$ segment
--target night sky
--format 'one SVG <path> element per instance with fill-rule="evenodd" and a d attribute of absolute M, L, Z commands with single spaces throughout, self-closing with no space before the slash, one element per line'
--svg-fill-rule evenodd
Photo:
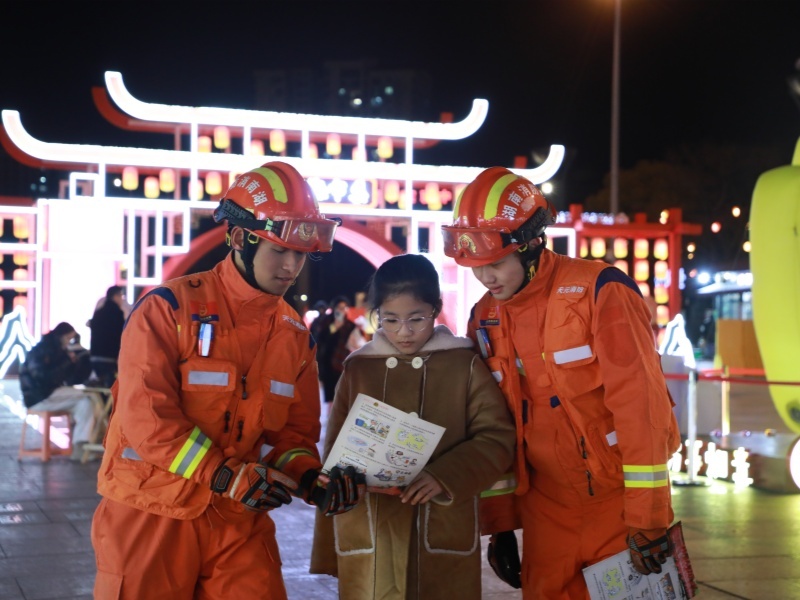
<path fill-rule="evenodd" d="M 464 141 L 443 143 L 424 157 L 426 163 L 476 166 L 512 165 L 515 155 L 529 155 L 554 143 L 565 144 L 569 156 L 557 177 L 561 186 L 553 199 L 561 209 L 601 189 L 609 171 L 613 10 L 612 0 L 551 0 L 460 2 L 327 1 L 190 2 L 45 2 L 29 0 L 5 4 L 0 22 L 0 109 L 19 109 L 24 127 L 35 137 L 48 142 L 136 145 L 139 134 L 121 131 L 102 119 L 91 99 L 91 86 L 102 86 L 104 71 L 119 70 L 133 95 L 144 101 L 188 105 L 251 108 L 254 100 L 253 70 L 320 66 L 324 60 L 375 58 L 379 68 L 424 69 L 432 81 L 426 112 L 401 117 L 434 122 L 442 111 L 452 112 L 457 121 L 466 115 L 474 98 L 489 99 L 488 120 L 478 132 Z M 620 169 L 632 167 L 639 160 L 662 158 L 672 146 L 689 143 L 765 144 L 780 147 L 788 163 L 800 133 L 800 101 L 791 97 L 786 83 L 800 57 L 800 3 L 763 0 L 622 0 Z M 0 155 L 0 195 L 18 195 L 22 177 L 8 169 L 9 157 Z"/>
<path fill-rule="evenodd" d="M 407 115 L 413 120 L 437 120 L 443 110 L 463 119 L 475 97 L 489 99 L 489 116 L 481 129 L 468 140 L 441 144 L 431 162 L 477 166 L 513 165 L 513 158 L 560 142 L 571 154 L 560 175 L 573 182 L 574 201 L 600 188 L 609 168 L 613 7 L 611 0 L 531 0 L 524 2 L 261 1 L 257 2 L 42 2 L 30 0 L 7 6 L 0 22 L 3 50 L 0 60 L 0 107 L 20 110 L 25 127 L 43 141 L 118 143 L 122 132 L 104 121 L 91 102 L 90 87 L 103 84 L 104 70 L 120 70 L 132 94 L 148 102 L 251 108 L 254 99 L 252 70 L 318 66 L 327 59 L 375 58 L 379 67 L 424 69 L 432 79 L 428 114 Z M 800 133 L 800 107 L 791 99 L 786 81 L 800 56 L 800 3 L 765 0 L 622 0 L 621 107 L 620 165 L 623 169 L 642 159 L 663 157 L 665 150 L 678 144 L 702 141 L 779 144 L 788 158 Z"/>

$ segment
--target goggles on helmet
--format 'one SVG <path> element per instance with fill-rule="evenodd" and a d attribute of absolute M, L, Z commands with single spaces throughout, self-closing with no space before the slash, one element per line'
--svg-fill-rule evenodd
<path fill-rule="evenodd" d="M 336 227 L 340 224 L 339 220 L 319 218 L 293 218 L 282 220 L 267 219 L 263 220 L 256 219 L 253 214 L 232 201 L 224 198 L 215 210 L 213 215 L 216 223 L 225 220 L 231 225 L 239 226 L 261 238 L 273 241 L 290 249 L 305 252 L 326 252 L 331 251 Z"/>
<path fill-rule="evenodd" d="M 522 243 L 509 230 L 451 226 L 443 226 L 444 251 L 446 255 L 454 259 L 463 266 L 481 266 L 500 259 L 514 250 Z"/>

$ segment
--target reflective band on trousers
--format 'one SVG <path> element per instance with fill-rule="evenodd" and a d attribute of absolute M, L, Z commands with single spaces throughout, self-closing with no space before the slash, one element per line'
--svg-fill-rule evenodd
<path fill-rule="evenodd" d="M 270 382 L 270 391 L 275 394 L 287 397 L 294 397 L 294 385 L 287 383 L 279 382 L 274 380 Z"/>
<path fill-rule="evenodd" d="M 279 457 L 274 466 L 279 470 L 280 470 L 287 464 L 292 460 L 298 456 L 309 456 L 314 457 L 314 454 L 310 450 L 303 448 L 297 448 L 288 451 Z"/>
<path fill-rule="evenodd" d="M 512 493 L 513 493 L 516 488 L 517 483 L 514 474 L 512 473 L 506 475 L 495 483 L 489 488 L 481 492 L 480 497 L 485 498 Z"/>
<path fill-rule="evenodd" d="M 554 352 L 553 356 L 555 364 L 562 364 L 592 357 L 592 352 L 589 345 L 586 345 L 560 351 Z"/>
<path fill-rule="evenodd" d="M 666 464 L 649 466 L 637 465 L 623 465 L 624 481 L 625 487 L 632 488 L 650 488 L 663 487 L 668 485 L 668 473 Z"/>
<path fill-rule="evenodd" d="M 205 456 L 211 444 L 211 440 L 197 427 L 195 427 L 180 451 L 173 461 L 168 470 L 189 480 L 199 464 Z"/>
<path fill-rule="evenodd" d="M 228 386 L 229 374 L 226 372 L 190 371 L 188 375 L 188 383 L 196 385 L 205 385 Z"/>

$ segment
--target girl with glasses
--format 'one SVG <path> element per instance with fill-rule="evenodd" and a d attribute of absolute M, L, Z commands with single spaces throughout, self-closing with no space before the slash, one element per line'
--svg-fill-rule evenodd
<path fill-rule="evenodd" d="M 327 457 L 359 392 L 445 428 L 445 432 L 423 472 L 406 486 L 388 493 L 370 492 L 354 510 L 331 518 L 317 515 L 311 571 L 338 576 L 340 597 L 351 599 L 436 599 L 450 597 L 479 600 L 481 596 L 481 549 L 477 508 L 480 494 L 501 479 L 511 465 L 515 440 L 513 426 L 499 388 L 467 338 L 455 336 L 447 326 L 434 324 L 442 308 L 438 273 L 429 260 L 420 255 L 399 255 L 388 260 L 374 273 L 369 292 L 369 304 L 379 326 L 370 342 L 347 357 L 329 418 L 324 453 Z"/>

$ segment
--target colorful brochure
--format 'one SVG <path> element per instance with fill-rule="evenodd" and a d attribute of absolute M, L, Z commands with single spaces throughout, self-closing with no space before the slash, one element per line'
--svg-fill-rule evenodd
<path fill-rule="evenodd" d="M 323 466 L 323 473 L 327 475 L 334 466 L 344 467 L 351 465 L 366 475 L 367 486 L 372 491 L 387 491 L 406 486 L 414 480 L 427 463 L 443 435 L 445 428 L 421 419 L 414 413 L 406 413 L 365 394 L 359 394 L 356 399 Z"/>
<path fill-rule="evenodd" d="M 668 557 L 659 574 L 642 575 L 633 568 L 628 549 L 582 570 L 589 590 L 591 600 L 673 600 L 693 598 L 697 591 L 697 586 L 682 534 L 681 522 L 677 522 L 668 531 L 673 550 L 672 556 Z"/>

